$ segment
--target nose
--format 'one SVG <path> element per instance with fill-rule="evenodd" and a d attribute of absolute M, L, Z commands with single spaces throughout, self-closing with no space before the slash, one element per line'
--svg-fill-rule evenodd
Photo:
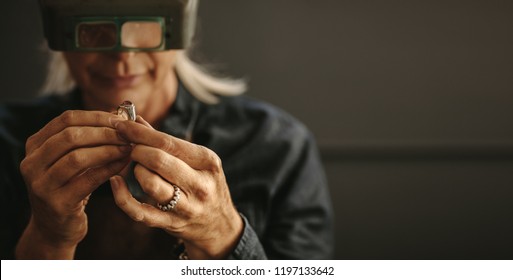
<path fill-rule="evenodd" d="M 117 52 L 110 52 L 109 55 L 115 59 L 118 60 L 127 60 L 131 58 L 135 55 L 135 52 L 133 51 L 121 51 Z"/>
<path fill-rule="evenodd" d="M 135 62 L 134 61 L 133 57 L 137 54 L 133 51 L 119 51 L 117 52 L 110 52 L 106 53 L 109 63 L 106 65 L 110 65 L 115 67 L 116 69 L 116 75 L 121 76 L 128 75 Z"/>

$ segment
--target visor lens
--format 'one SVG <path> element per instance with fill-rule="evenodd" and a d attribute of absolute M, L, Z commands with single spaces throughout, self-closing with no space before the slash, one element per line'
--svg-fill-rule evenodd
<path fill-rule="evenodd" d="M 78 47 L 83 48 L 111 48 L 116 46 L 117 42 L 117 28 L 115 23 L 109 22 L 92 22 L 88 23 L 83 23 L 79 24 L 77 28 L 78 34 L 77 41 Z"/>
<path fill-rule="evenodd" d="M 121 30 L 121 43 L 123 47 L 130 48 L 156 48 L 160 46 L 162 42 L 162 35 L 163 31 L 161 23 L 152 21 L 131 21 L 123 23 Z"/>

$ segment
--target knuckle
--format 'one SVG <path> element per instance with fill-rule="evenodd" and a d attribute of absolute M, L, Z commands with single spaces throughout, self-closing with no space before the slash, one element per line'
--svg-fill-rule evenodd
<path fill-rule="evenodd" d="M 23 179 L 28 186 L 26 187 L 31 188 L 31 185 L 34 185 L 34 182 L 37 182 L 41 180 L 41 176 L 38 176 L 37 171 L 38 169 L 34 166 L 37 161 L 33 161 L 31 157 L 27 157 L 21 161 L 19 169 L 20 169 L 20 174 L 22 175 Z"/>
<path fill-rule="evenodd" d="M 151 161 L 149 162 L 150 168 L 150 169 L 155 170 L 161 170 L 165 168 L 168 164 L 168 160 L 165 154 L 160 152 L 158 152 L 153 156 Z"/>
<path fill-rule="evenodd" d="M 33 195 L 39 198 L 41 198 L 45 196 L 45 192 L 41 183 L 41 180 L 35 180 L 35 181 L 28 185 L 27 187 Z"/>
<path fill-rule="evenodd" d="M 198 200 L 204 202 L 208 201 L 210 199 L 211 195 L 209 190 L 210 190 L 209 186 L 203 185 L 201 186 L 197 186 L 195 189 L 195 195 Z"/>
<path fill-rule="evenodd" d="M 27 152 L 30 152 L 32 150 L 32 146 L 34 146 L 34 143 L 36 139 L 36 135 L 31 135 L 27 140 L 25 144 L 25 148 Z"/>
<path fill-rule="evenodd" d="M 143 222 L 144 224 L 145 220 L 145 216 L 144 213 L 140 212 L 135 212 L 131 214 L 131 217 L 134 221 L 139 222 Z"/>
<path fill-rule="evenodd" d="M 145 191 L 150 197 L 157 198 L 159 195 L 161 191 L 161 188 L 160 184 L 157 183 L 156 180 L 152 180 L 151 178 L 146 178 L 143 185 L 145 185 Z"/>
<path fill-rule="evenodd" d="M 168 137 L 163 137 L 161 138 L 160 139 L 158 145 L 162 150 L 172 153 L 173 152 L 175 148 L 175 144 L 172 140 L 167 138 Z"/>
<path fill-rule="evenodd" d="M 20 171 L 23 177 L 28 177 L 32 170 L 33 170 L 31 160 L 27 157 L 23 159 L 20 164 Z"/>
<path fill-rule="evenodd" d="M 142 188 L 146 194 L 147 194 L 151 197 L 156 197 L 158 194 L 160 190 L 159 189 L 159 185 L 153 177 L 154 176 L 149 176 L 147 173 L 141 166 L 137 165 L 134 170 L 134 174 L 136 178 L 140 183 Z"/>
<path fill-rule="evenodd" d="M 66 142 L 70 143 L 74 143 L 79 139 L 81 138 L 82 130 L 78 128 L 74 128 L 68 127 L 69 128 L 65 128 L 62 132 L 62 136 Z"/>
<path fill-rule="evenodd" d="M 74 117 L 74 111 L 72 110 L 67 110 L 61 114 L 59 118 L 61 122 L 62 123 L 66 126 L 72 124 Z"/>
<path fill-rule="evenodd" d="M 69 153 L 66 157 L 66 164 L 71 167 L 74 168 L 80 168 L 83 166 L 85 158 L 82 155 L 82 154 L 77 151 L 76 151 Z"/>
<path fill-rule="evenodd" d="M 201 147 L 204 149 L 206 156 L 207 162 L 211 163 L 210 164 L 210 169 L 215 172 L 219 172 L 222 171 L 222 161 L 221 159 L 216 153 L 209 149 L 205 147 Z"/>

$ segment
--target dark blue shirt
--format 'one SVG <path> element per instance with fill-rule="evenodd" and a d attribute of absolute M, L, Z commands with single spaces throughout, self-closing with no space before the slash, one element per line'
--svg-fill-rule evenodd
<path fill-rule="evenodd" d="M 242 237 L 229 259 L 326 259 L 332 257 L 333 243 L 333 221 L 331 203 L 324 173 L 314 139 L 308 130 L 294 118 L 280 110 L 267 104 L 243 96 L 224 98 L 216 105 L 208 105 L 201 103 L 180 86 L 176 100 L 162 124 L 161 131 L 207 147 L 217 153 L 221 159 L 233 202 L 243 218 L 245 225 Z M 30 213 L 30 207 L 24 182 L 19 171 L 19 165 L 25 154 L 24 148 L 26 139 L 64 111 L 82 108 L 80 92 L 76 90 L 68 95 L 43 97 L 27 103 L 0 105 L 0 136 L 1 164 L 0 174 L 2 259 L 13 258 L 15 245 L 27 224 Z M 89 222 L 88 236 L 77 247 L 76 257 L 87 259 L 149 259 L 174 258 L 177 241 L 161 230 L 148 228 L 132 221 L 114 205 L 110 188 L 106 185 L 99 188 L 92 195 L 86 210 Z M 128 180 L 131 192 L 137 197 L 144 197 L 134 178 Z"/>

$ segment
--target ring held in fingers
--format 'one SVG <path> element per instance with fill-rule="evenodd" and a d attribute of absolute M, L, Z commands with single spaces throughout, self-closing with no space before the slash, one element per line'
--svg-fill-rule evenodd
<path fill-rule="evenodd" d="M 172 186 L 174 187 L 174 195 L 170 202 L 164 205 L 157 203 L 157 207 L 161 210 L 165 212 L 175 209 L 181 197 L 181 189 L 177 186 L 173 184 Z"/>
<path fill-rule="evenodd" d="M 136 113 L 135 109 L 135 105 L 130 101 L 125 101 L 119 105 L 117 111 L 117 115 L 123 115 L 127 117 L 129 119 L 127 120 L 135 121 L 137 116 Z"/>

